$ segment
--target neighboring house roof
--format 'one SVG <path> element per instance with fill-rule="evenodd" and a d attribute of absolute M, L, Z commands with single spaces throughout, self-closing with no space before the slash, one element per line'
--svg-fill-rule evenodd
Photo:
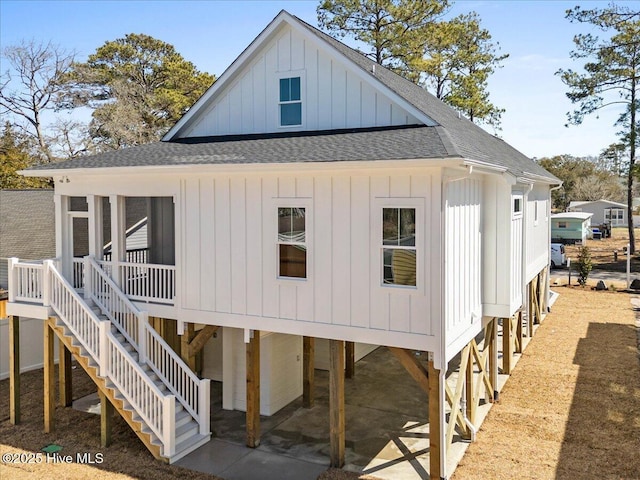
<path fill-rule="evenodd" d="M 551 215 L 551 219 L 578 219 L 584 221 L 592 217 L 595 214 L 588 212 L 565 212 Z"/>
<path fill-rule="evenodd" d="M 54 191 L 47 189 L 38 189 L 36 190 L 0 190 L 0 258 L 17 257 L 30 260 L 55 257 L 55 232 Z"/>
<path fill-rule="evenodd" d="M 571 201 L 569 205 L 569 209 L 577 207 L 581 207 L 586 205 L 600 203 L 604 203 L 616 207 L 624 208 L 628 205 L 621 203 L 602 199 L 598 200 L 592 201 Z"/>
<path fill-rule="evenodd" d="M 177 139 L 178 127 L 186 117 L 194 115 L 202 109 L 206 109 L 209 91 L 165 137 L 165 141 L 29 169 L 54 172 L 59 170 L 119 167 L 168 166 L 203 164 L 237 164 L 387 160 L 456 158 L 496 167 L 515 176 L 557 184 L 562 182 L 535 162 L 500 139 L 488 133 L 418 86 L 374 62 L 362 54 L 286 12 L 282 11 L 257 38 L 254 43 L 271 28 L 284 22 L 304 31 L 347 60 L 352 67 L 363 69 L 394 94 L 420 111 L 429 121 L 429 125 L 419 126 L 386 127 L 277 134 L 255 134 Z M 249 60 L 248 48 L 235 62 Z M 224 73 L 217 82 L 224 82 L 228 77 Z"/>

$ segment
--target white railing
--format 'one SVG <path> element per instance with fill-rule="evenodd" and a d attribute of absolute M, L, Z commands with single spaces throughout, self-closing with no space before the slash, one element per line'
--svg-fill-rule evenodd
<path fill-rule="evenodd" d="M 43 297 L 43 272 L 44 268 L 42 262 L 21 262 L 16 258 L 10 258 L 8 262 L 9 264 L 8 286 L 9 292 L 9 302 L 13 302 L 42 303 Z"/>
<path fill-rule="evenodd" d="M 145 340 L 143 324 L 146 320 L 146 313 L 140 312 L 120 290 L 108 275 L 92 257 L 84 257 L 84 269 L 86 281 L 84 292 L 85 298 L 91 298 L 124 336 L 129 343 L 138 351 L 140 364 L 146 361 L 144 353 L 146 349 L 141 343 Z"/>
<path fill-rule="evenodd" d="M 176 397 L 172 395 L 164 395 L 135 360 L 111 333 L 111 320 L 101 320 L 87 305 L 72 286 L 59 272 L 51 260 L 47 260 L 42 264 L 21 263 L 13 257 L 9 262 L 12 294 L 12 301 L 37 301 L 43 305 L 51 308 L 98 366 L 98 375 L 109 379 L 162 443 L 164 456 L 170 457 L 174 454 L 176 445 L 175 408 Z"/>
<path fill-rule="evenodd" d="M 139 311 L 101 268 L 99 263 L 90 257 L 86 257 L 85 266 L 86 283 L 85 288 L 85 297 L 91 298 L 117 327 L 138 353 L 140 363 L 146 363 L 158 376 L 184 407 L 198 422 L 201 434 L 208 434 L 210 429 L 209 417 L 210 413 L 210 379 L 198 379 L 195 374 L 155 330 L 149 323 L 146 312 Z"/>
<path fill-rule="evenodd" d="M 78 289 L 84 287 L 84 258 L 78 258 L 74 257 L 72 263 L 72 267 L 73 281 L 72 283 L 74 288 Z"/>
<path fill-rule="evenodd" d="M 121 263 L 119 265 L 122 289 L 129 298 L 140 301 L 170 304 L 174 304 L 175 290 L 175 266 L 155 264 Z"/>

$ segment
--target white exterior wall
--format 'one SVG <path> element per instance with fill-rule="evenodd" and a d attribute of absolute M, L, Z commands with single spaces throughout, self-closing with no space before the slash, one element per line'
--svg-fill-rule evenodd
<path fill-rule="evenodd" d="M 619 204 L 602 201 L 594 201 L 588 203 L 576 206 L 568 209 L 569 211 L 593 213 L 591 220 L 591 225 L 600 225 L 605 223 L 605 210 L 612 208 L 621 209 L 623 210 L 624 216 L 622 222 L 616 225 L 611 226 L 628 226 L 628 214 L 626 205 Z"/>
<path fill-rule="evenodd" d="M 232 134 L 269 133 L 302 130 L 317 130 L 415 124 L 421 123 L 405 110 L 371 87 L 344 64 L 319 47 L 317 43 L 310 40 L 288 26 L 283 26 L 266 46 L 258 51 L 248 67 L 238 73 L 228 87 L 217 94 L 215 100 L 202 116 L 196 119 L 181 137 L 191 137 Z M 295 127 L 280 127 L 279 122 L 279 78 L 301 77 L 302 125 Z"/>
<path fill-rule="evenodd" d="M 521 282 L 518 272 L 514 272 L 513 268 L 521 268 L 521 259 L 513 266 L 513 260 L 519 255 L 513 250 L 517 243 L 517 239 L 522 237 L 512 232 L 512 209 L 511 186 L 506 180 L 493 176 L 485 176 L 482 203 L 483 224 L 482 265 L 482 294 L 483 316 L 494 317 L 509 317 L 521 304 L 513 306 L 514 299 L 512 293 L 516 282 Z"/>
<path fill-rule="evenodd" d="M 448 182 L 445 176 L 445 228 L 444 232 L 445 278 L 444 282 L 445 308 L 444 312 L 447 350 L 447 360 L 452 357 L 482 329 L 482 305 L 481 294 L 482 272 L 482 211 L 481 207 L 483 182 L 481 178 L 470 178 Z"/>
<path fill-rule="evenodd" d="M 225 326 L 234 326 L 271 331 L 435 351 L 440 315 L 440 169 L 424 169 L 405 175 L 369 175 L 362 173 L 295 176 L 205 176 L 184 178 L 181 183 L 178 229 L 180 248 L 175 261 L 180 273 L 181 319 Z M 384 206 L 417 207 L 418 288 L 382 286 L 381 244 L 382 232 L 382 210 Z M 278 206 L 298 206 L 307 208 L 307 279 L 277 279 L 277 210 Z"/>
<path fill-rule="evenodd" d="M 550 259 L 550 246 L 549 239 L 550 217 L 550 193 L 548 185 L 536 185 L 528 194 L 525 201 L 526 209 L 525 213 L 526 249 L 526 263 L 525 282 L 528 283 L 542 270 L 549 265 Z"/>

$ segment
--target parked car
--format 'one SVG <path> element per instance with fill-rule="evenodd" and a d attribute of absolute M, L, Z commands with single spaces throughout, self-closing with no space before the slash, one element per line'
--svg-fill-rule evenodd
<path fill-rule="evenodd" d="M 558 243 L 551 243 L 550 255 L 551 259 L 551 268 L 557 268 L 566 265 L 565 248 L 564 244 Z"/>

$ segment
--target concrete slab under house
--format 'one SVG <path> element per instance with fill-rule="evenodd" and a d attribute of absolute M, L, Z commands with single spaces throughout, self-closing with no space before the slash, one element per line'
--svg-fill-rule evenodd
<path fill-rule="evenodd" d="M 9 260 L 9 320 L 12 421 L 19 422 L 19 317 L 44 319 L 45 431 L 54 430 L 54 338 L 59 342 L 64 405 L 71 404 L 72 390 L 67 373 L 72 355 L 92 378 L 101 396 L 103 443 L 109 443 L 110 409 L 119 412 L 155 457 L 172 464 L 191 454 L 206 458 L 208 442 L 238 438 L 261 455 L 245 459 L 247 465 L 258 465 L 284 445 L 293 452 L 311 437 L 312 424 L 326 433 L 315 455 L 326 466 L 376 472 L 376 476 L 406 460 L 420 478 L 448 478 L 454 469 L 462 438 L 472 441 L 486 409 L 498 397 L 499 385 L 549 307 L 550 192 L 561 182 L 503 140 L 490 135 L 422 89 L 282 10 L 160 142 L 29 169 L 24 175 L 54 177 L 56 259 L 28 262 L 15 258 Z M 414 452 L 387 445 L 398 425 L 366 420 L 363 391 L 403 413 L 401 405 L 419 407 L 402 425 L 407 437 L 421 437 Z M 403 381 L 414 386 L 414 394 L 376 388 L 375 359 L 394 365 Z M 297 402 L 302 406 L 287 422 L 276 420 Z M 219 409 L 211 411 L 212 382 L 219 390 Z M 354 436 L 367 439 L 363 455 Z M 222 468 L 220 457 L 211 457 L 212 469 Z"/>

